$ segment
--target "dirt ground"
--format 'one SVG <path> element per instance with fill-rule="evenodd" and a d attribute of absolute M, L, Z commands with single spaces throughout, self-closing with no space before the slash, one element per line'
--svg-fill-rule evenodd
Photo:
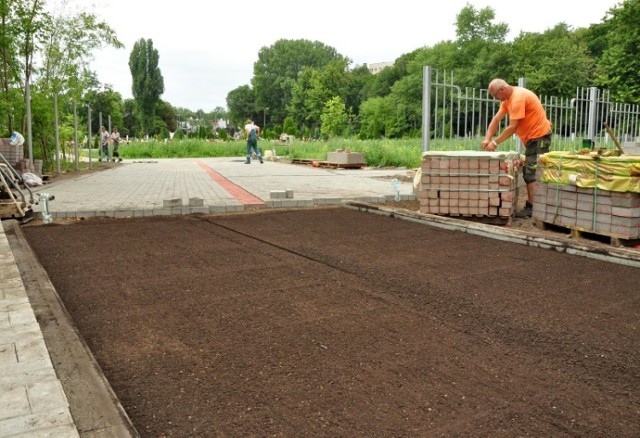
<path fill-rule="evenodd" d="M 263 212 L 253 214 L 125 219 L 93 219 L 65 225 L 24 225 L 24 233 L 141 436 L 371 436 L 589 436 L 636 437 L 640 428 L 639 269 L 633 268 L 436 228 L 417 223 L 340 208 Z"/>

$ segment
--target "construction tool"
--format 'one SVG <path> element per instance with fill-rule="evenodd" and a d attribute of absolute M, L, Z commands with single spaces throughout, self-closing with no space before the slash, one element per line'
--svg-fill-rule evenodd
<path fill-rule="evenodd" d="M 0 219 L 15 219 L 24 224 L 34 218 L 34 206 L 38 204 L 38 200 L 28 185 L 16 170 L 10 164 L 0 152 Z M 47 195 L 47 200 L 53 200 L 55 196 Z M 45 203 L 45 206 L 49 204 Z"/>
<path fill-rule="evenodd" d="M 620 153 L 620 154 L 624 154 L 624 151 L 622 147 L 611 128 L 610 128 L 606 122 L 604 122 L 603 125 L 609 135 L 612 139 L 616 147 Z"/>

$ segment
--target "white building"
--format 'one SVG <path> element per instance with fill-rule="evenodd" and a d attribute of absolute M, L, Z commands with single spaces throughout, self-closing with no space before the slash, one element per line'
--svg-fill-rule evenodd
<path fill-rule="evenodd" d="M 394 62 L 380 62 L 378 63 L 374 63 L 368 64 L 368 68 L 369 70 L 372 74 L 376 74 L 386 67 L 392 67 L 394 64 Z"/>

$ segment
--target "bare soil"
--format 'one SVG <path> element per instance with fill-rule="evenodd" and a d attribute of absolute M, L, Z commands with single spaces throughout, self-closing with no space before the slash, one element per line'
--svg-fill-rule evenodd
<path fill-rule="evenodd" d="M 139 433 L 147 437 L 178 436 L 421 436 L 591 436 L 636 437 L 640 428 L 640 306 L 638 269 L 426 226 L 421 224 L 340 208 L 330 208 L 217 216 L 193 216 L 128 219 L 93 219 L 71 224 L 25 225 L 23 231 Z"/>

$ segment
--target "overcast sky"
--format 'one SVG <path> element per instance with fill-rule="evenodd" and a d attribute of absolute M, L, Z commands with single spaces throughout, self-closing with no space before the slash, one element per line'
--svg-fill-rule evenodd
<path fill-rule="evenodd" d="M 555 0 L 516 1 L 510 0 L 446 0 L 435 2 L 404 0 L 363 2 L 346 0 L 328 0 L 313 2 L 281 0 L 226 2 L 207 0 L 183 0 L 167 2 L 154 0 L 92 0 L 98 2 L 89 10 L 109 23 L 126 48 L 118 50 L 109 48 L 96 52 L 92 65 L 102 83 L 109 84 L 125 98 L 131 98 L 131 77 L 128 61 L 134 43 L 142 38 L 151 39 L 159 54 L 159 66 L 164 79 L 165 91 L 161 98 L 174 106 L 209 112 L 218 106 L 226 108 L 226 95 L 240 85 L 249 85 L 259 50 L 281 39 L 304 39 L 321 42 L 336 49 L 338 53 L 351 59 L 354 65 L 391 61 L 418 48 L 454 39 L 456 15 L 469 3 L 478 10 L 488 6 L 496 12 L 496 22 L 506 22 L 510 29 L 509 41 L 522 32 L 541 32 L 562 22 L 576 28 L 600 22 L 609 9 L 622 3 L 616 0 L 579 1 Z"/>

